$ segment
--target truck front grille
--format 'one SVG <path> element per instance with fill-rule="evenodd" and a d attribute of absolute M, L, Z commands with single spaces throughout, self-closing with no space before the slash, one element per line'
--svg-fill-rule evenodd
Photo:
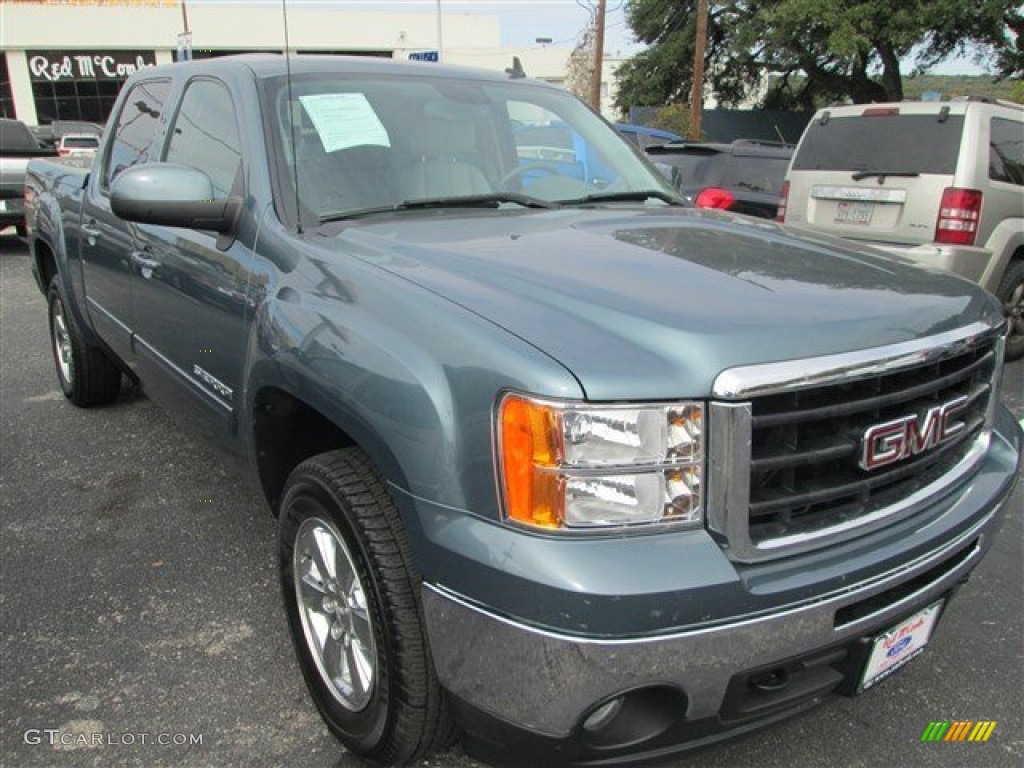
<path fill-rule="evenodd" d="M 711 471 L 708 509 L 710 529 L 724 535 L 733 555 L 744 561 L 779 556 L 863 533 L 911 514 L 915 504 L 952 488 L 975 468 L 987 444 L 994 397 L 994 380 L 1001 366 L 1001 340 L 993 330 L 972 329 L 956 334 L 945 334 L 930 347 L 926 341 L 856 355 L 854 363 L 844 366 L 844 355 L 816 360 L 810 373 L 806 362 L 736 369 L 726 374 L 733 401 L 711 405 Z M 910 419 L 907 455 L 872 469 L 865 469 L 865 443 L 869 429 Z M 959 404 L 949 423 L 963 422 L 964 427 L 944 441 L 928 440 L 927 434 L 938 434 L 939 407 L 952 403 Z"/>
<path fill-rule="evenodd" d="M 959 355 L 915 368 L 847 383 L 761 397 L 752 401 L 752 437 L 749 514 L 750 535 L 754 542 L 825 527 L 855 519 L 907 497 L 949 472 L 965 455 L 984 427 L 995 363 L 993 344 L 989 343 Z M 953 438 L 921 453 L 870 471 L 859 467 L 863 436 L 869 427 L 927 411 L 962 395 L 967 397 L 966 409 L 956 415 L 967 427 Z"/>

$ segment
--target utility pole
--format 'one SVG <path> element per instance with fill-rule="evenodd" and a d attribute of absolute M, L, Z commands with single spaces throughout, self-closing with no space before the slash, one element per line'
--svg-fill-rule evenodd
<path fill-rule="evenodd" d="M 603 66 L 603 56 L 605 29 L 606 0 L 598 0 L 595 21 L 594 60 L 591 84 L 591 104 L 596 111 L 601 112 L 601 85 Z"/>
<path fill-rule="evenodd" d="M 437 10 L 436 14 L 437 30 L 437 51 L 438 57 L 437 61 L 440 63 L 443 62 L 442 24 L 442 13 L 441 0 L 437 0 L 436 5 Z"/>
<path fill-rule="evenodd" d="M 187 9 L 186 0 L 180 0 L 183 28 L 183 32 L 177 35 L 177 50 L 176 61 L 187 61 L 192 59 L 192 36 L 190 30 Z"/>
<path fill-rule="evenodd" d="M 707 39 L 708 5 L 707 0 L 698 0 L 698 11 L 691 97 L 690 132 L 690 139 L 699 140 L 701 135 L 701 126 L 704 85 L 704 58 Z"/>

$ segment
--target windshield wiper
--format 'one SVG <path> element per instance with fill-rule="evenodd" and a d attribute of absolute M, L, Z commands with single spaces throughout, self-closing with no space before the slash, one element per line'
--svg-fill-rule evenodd
<path fill-rule="evenodd" d="M 500 192 L 472 195 L 430 198 L 407 200 L 394 205 L 355 210 L 330 214 L 320 217 L 320 223 L 324 223 L 369 215 L 410 210 L 444 208 L 497 208 L 503 203 L 513 203 L 527 208 L 548 209 L 560 208 L 560 204 L 514 192 Z"/>
<path fill-rule="evenodd" d="M 764 186 L 743 181 L 736 182 L 737 187 L 748 189 L 755 192 L 769 193 L 770 189 Z"/>
<path fill-rule="evenodd" d="M 578 198 L 559 201 L 562 205 L 578 205 L 607 202 L 644 202 L 651 198 L 660 200 L 671 205 L 684 205 L 676 196 L 660 190 L 642 190 L 640 191 L 630 191 L 606 193 L 595 193 Z"/>
<path fill-rule="evenodd" d="M 866 170 L 856 172 L 852 174 L 852 180 L 857 181 L 872 177 L 878 177 L 884 180 L 885 177 L 904 177 L 908 178 L 921 176 L 919 172 L 899 171 L 870 171 Z"/>

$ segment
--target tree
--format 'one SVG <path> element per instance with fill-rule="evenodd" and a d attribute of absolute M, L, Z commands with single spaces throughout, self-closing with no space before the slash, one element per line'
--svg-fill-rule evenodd
<path fill-rule="evenodd" d="M 858 103 L 901 100 L 904 62 L 911 62 L 911 70 L 920 72 L 955 54 L 971 53 L 1004 76 L 1019 76 L 1024 70 L 1024 53 L 1021 48 L 1022 10 L 1013 0 L 753 0 L 711 1 L 708 25 L 708 46 L 705 56 L 707 83 L 719 102 L 732 105 L 761 89 L 769 74 L 778 74 L 763 103 L 782 108 L 811 108 L 822 102 L 848 99 Z M 627 5 L 627 19 L 637 39 L 649 47 L 619 67 L 618 108 L 625 110 L 634 105 L 655 105 L 686 101 L 691 87 L 697 0 L 631 0 Z"/>
<path fill-rule="evenodd" d="M 565 87 L 578 98 L 589 103 L 591 96 L 591 86 L 594 67 L 594 47 L 596 32 L 596 21 L 593 17 L 581 33 L 574 48 L 568 60 Z"/>

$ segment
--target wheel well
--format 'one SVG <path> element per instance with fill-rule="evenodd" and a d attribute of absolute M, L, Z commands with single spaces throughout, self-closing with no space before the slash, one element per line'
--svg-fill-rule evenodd
<path fill-rule="evenodd" d="M 265 496 L 276 515 L 285 483 L 293 469 L 304 460 L 320 453 L 355 444 L 349 436 L 316 410 L 284 391 L 268 387 L 257 394 L 254 404 L 254 444 L 259 475 Z"/>
<path fill-rule="evenodd" d="M 57 273 L 57 265 L 55 256 L 52 250 L 44 243 L 36 241 L 34 248 L 35 252 L 35 259 L 39 276 L 42 281 L 44 293 L 46 291 L 53 278 Z"/>

